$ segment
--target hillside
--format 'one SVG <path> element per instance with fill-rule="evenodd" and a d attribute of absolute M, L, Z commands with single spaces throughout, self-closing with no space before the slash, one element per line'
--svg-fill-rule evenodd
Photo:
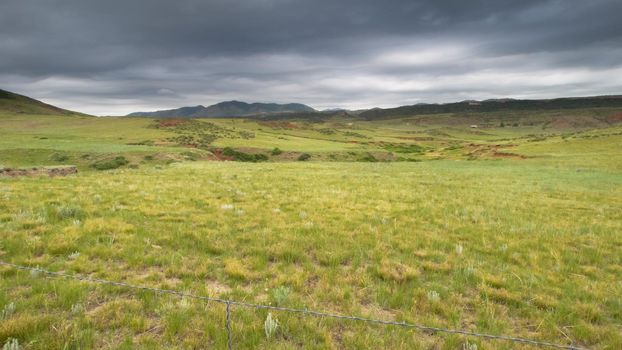
<path fill-rule="evenodd" d="M 464 101 L 452 103 L 440 104 L 419 104 L 385 109 L 377 108 L 368 110 L 359 114 L 361 118 L 370 119 L 374 119 L 429 114 L 458 113 L 483 112 L 518 111 L 556 110 L 563 109 L 598 108 L 602 107 L 615 108 L 622 107 L 622 95 L 615 95 L 613 96 L 602 96 L 548 99 L 534 100 L 500 99 L 493 99 L 482 101 Z"/>
<path fill-rule="evenodd" d="M 287 104 L 267 103 L 249 103 L 237 101 L 227 101 L 205 107 L 201 105 L 193 107 L 184 107 L 176 109 L 155 111 L 156 112 L 137 112 L 129 114 L 128 116 L 174 117 L 187 117 L 194 118 L 217 117 L 248 116 L 255 115 L 260 115 L 268 113 L 307 112 L 313 112 L 316 110 L 304 104 L 292 103 Z"/>
<path fill-rule="evenodd" d="M 248 103 L 236 101 L 223 102 L 206 107 L 201 105 L 189 107 L 151 112 L 135 112 L 127 116 L 156 117 L 177 117 L 200 118 L 229 117 L 245 117 L 269 120 L 283 120 L 292 119 L 319 120 L 336 117 L 345 117 L 360 118 L 367 120 L 417 116 L 429 116 L 437 114 L 452 114 L 456 117 L 463 117 L 461 121 L 467 123 L 469 118 L 464 118 L 478 113 L 478 118 L 473 123 L 484 122 L 480 119 L 494 119 L 484 121 L 485 123 L 492 122 L 498 123 L 503 121 L 503 117 L 489 114 L 497 112 L 533 112 L 574 110 L 600 108 L 622 108 L 622 95 L 608 96 L 580 97 L 533 100 L 501 99 L 492 99 L 481 101 L 473 100 L 441 104 L 425 103 L 388 108 L 377 108 L 353 111 L 338 109 L 319 111 L 303 104 Z M 593 127 L 602 126 L 608 122 L 604 121 Z"/>
<path fill-rule="evenodd" d="M 42 102 L 32 98 L 0 89 L 0 112 L 8 113 L 27 114 L 54 115 L 64 115 L 81 114 L 79 113 L 67 110 L 48 104 Z"/>

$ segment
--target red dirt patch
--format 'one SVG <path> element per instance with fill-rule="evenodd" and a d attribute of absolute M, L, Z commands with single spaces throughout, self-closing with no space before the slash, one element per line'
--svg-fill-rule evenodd
<path fill-rule="evenodd" d="M 175 127 L 184 124 L 188 122 L 188 120 L 180 119 L 166 119 L 158 121 L 157 127 L 160 128 L 164 128 Z"/>
<path fill-rule="evenodd" d="M 555 118 L 550 124 L 551 127 L 555 129 L 566 129 L 571 128 L 574 126 L 572 122 L 566 118 Z"/>
<path fill-rule="evenodd" d="M 258 124 L 264 126 L 269 127 L 273 129 L 286 129 L 290 130 L 295 129 L 299 129 L 301 128 L 297 125 L 293 123 L 285 121 L 260 121 L 262 122 L 258 122 Z"/>
<path fill-rule="evenodd" d="M 526 158 L 528 157 L 525 156 L 513 153 L 509 153 L 503 152 L 494 151 L 492 154 L 493 157 L 504 158 L 527 159 Z"/>
<path fill-rule="evenodd" d="M 212 149 L 211 151 L 215 158 L 220 161 L 233 161 L 234 159 L 234 158 L 229 156 L 225 156 L 222 149 Z"/>
<path fill-rule="evenodd" d="M 472 150 L 465 155 L 477 158 L 499 158 L 526 159 L 530 157 L 514 153 L 500 151 L 500 149 L 505 148 L 517 146 L 512 144 L 495 144 L 491 145 L 481 144 L 477 144 L 472 143 L 465 146 Z"/>
<path fill-rule="evenodd" d="M 432 141 L 435 139 L 432 137 L 399 137 L 399 139 L 409 140 L 420 141 Z"/>
<path fill-rule="evenodd" d="M 622 112 L 615 114 L 608 117 L 607 117 L 606 121 L 609 123 L 618 123 L 622 122 Z"/>

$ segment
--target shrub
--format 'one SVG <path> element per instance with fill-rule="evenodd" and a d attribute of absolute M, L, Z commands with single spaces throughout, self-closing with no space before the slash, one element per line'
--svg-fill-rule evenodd
<path fill-rule="evenodd" d="M 68 160 L 69 158 L 70 157 L 64 154 L 55 153 L 50 156 L 51 160 L 58 162 L 63 162 Z"/>
<path fill-rule="evenodd" d="M 201 155 L 200 154 L 188 151 L 184 152 L 182 152 L 181 155 L 182 155 L 188 160 L 195 161 L 200 158 Z"/>
<path fill-rule="evenodd" d="M 117 156 L 116 158 L 110 159 L 100 160 L 95 162 L 90 165 L 93 168 L 97 170 L 107 170 L 116 169 L 120 167 L 128 164 L 130 162 L 123 156 Z"/>
<path fill-rule="evenodd" d="M 59 220 L 70 219 L 80 219 L 84 217 L 84 212 L 80 207 L 73 205 L 64 205 L 66 206 L 61 206 L 56 209 L 56 216 Z"/>
<path fill-rule="evenodd" d="M 250 162 L 259 162 L 268 160 L 268 156 L 264 154 L 250 154 L 238 151 L 235 150 L 229 147 L 225 147 L 222 152 L 222 154 L 228 157 L 232 157 L 235 161 Z"/>
<path fill-rule="evenodd" d="M 277 331 L 278 327 L 278 321 L 274 318 L 273 317 L 271 313 L 268 313 L 267 317 L 264 323 L 264 327 L 266 338 L 270 339 L 275 333 Z"/>
<path fill-rule="evenodd" d="M 298 161 L 306 161 L 310 159 L 311 157 L 311 155 L 307 153 L 305 153 L 301 154 L 298 158 Z"/>
<path fill-rule="evenodd" d="M 128 145 L 142 145 L 153 146 L 154 144 L 155 143 L 151 140 L 143 140 L 143 141 L 128 143 Z"/>
<path fill-rule="evenodd" d="M 324 128 L 320 129 L 317 129 L 317 131 L 323 134 L 327 135 L 331 135 L 336 133 L 337 132 L 333 129 L 329 128 Z"/>
<path fill-rule="evenodd" d="M 285 301 L 289 298 L 289 295 L 291 291 L 290 288 L 283 286 L 279 286 L 273 290 L 272 295 L 276 305 L 279 306 L 283 305 Z"/>
<path fill-rule="evenodd" d="M 266 161 L 268 160 L 268 156 L 264 154 L 255 154 L 255 161 Z"/>
<path fill-rule="evenodd" d="M 2 350 L 20 350 L 20 347 L 19 342 L 17 339 L 13 338 L 9 338 L 2 348 Z"/>
<path fill-rule="evenodd" d="M 283 153 L 283 151 L 278 148 L 274 148 L 271 152 L 271 155 L 276 156 L 277 156 Z"/>
<path fill-rule="evenodd" d="M 431 290 L 427 292 L 427 297 L 428 301 L 435 303 L 440 301 L 441 299 L 441 298 L 438 292 L 433 290 Z"/>
<path fill-rule="evenodd" d="M 14 314 L 16 308 L 14 303 L 12 302 L 10 303 L 5 305 L 1 312 L 0 313 L 0 320 L 3 320 L 8 318 L 13 314 Z"/>
<path fill-rule="evenodd" d="M 390 151 L 397 153 L 418 153 L 418 154 L 422 153 L 426 151 L 426 148 L 423 147 L 416 144 L 408 144 L 401 143 L 397 144 L 391 144 L 384 146 L 384 148 Z"/>
<path fill-rule="evenodd" d="M 367 153 L 358 159 L 358 161 L 365 162 L 375 162 L 379 161 L 370 153 Z"/>

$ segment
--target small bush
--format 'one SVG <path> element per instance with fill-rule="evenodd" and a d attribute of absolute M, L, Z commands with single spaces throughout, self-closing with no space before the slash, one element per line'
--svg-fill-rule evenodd
<path fill-rule="evenodd" d="M 269 339 L 273 337 L 277 330 L 279 325 L 277 320 L 273 317 L 271 313 L 268 313 L 267 317 L 264 323 L 264 327 L 266 338 Z"/>
<path fill-rule="evenodd" d="M 259 162 L 268 160 L 268 156 L 264 154 L 250 154 L 238 151 L 235 150 L 229 147 L 223 148 L 222 154 L 228 157 L 232 157 L 235 161 L 250 162 Z"/>
<path fill-rule="evenodd" d="M 462 148 L 463 147 L 459 144 L 452 144 L 444 149 L 447 151 L 452 150 L 457 150 Z"/>
<path fill-rule="evenodd" d="M 16 308 L 14 303 L 12 302 L 10 303 L 5 305 L 0 313 L 0 320 L 8 319 L 10 316 L 14 314 Z"/>
<path fill-rule="evenodd" d="M 273 290 L 272 295 L 276 305 L 281 306 L 286 302 L 289 297 L 291 291 L 290 288 L 283 286 L 279 286 Z"/>
<path fill-rule="evenodd" d="M 84 212 L 80 207 L 73 205 L 65 205 L 67 206 L 62 206 L 57 208 L 56 211 L 56 216 L 59 220 L 70 219 L 80 219 L 84 217 Z"/>
<path fill-rule="evenodd" d="M 305 153 L 301 154 L 298 158 L 298 161 L 306 161 L 310 159 L 311 157 L 311 155 L 307 153 Z"/>
<path fill-rule="evenodd" d="M 182 155 L 188 160 L 192 161 L 196 161 L 200 156 L 201 155 L 193 152 L 187 151 L 186 152 L 182 152 L 181 155 Z"/>
<path fill-rule="evenodd" d="M 399 144 L 390 144 L 385 146 L 384 148 L 392 152 L 399 153 L 411 153 L 420 154 L 425 152 L 426 148 L 423 147 L 416 144 L 407 144 L 401 143 Z"/>
<path fill-rule="evenodd" d="M 2 350 L 20 350 L 21 346 L 20 348 L 19 342 L 17 339 L 13 338 L 9 338 L 2 348 Z"/>
<path fill-rule="evenodd" d="M 268 156 L 264 154 L 255 154 L 255 160 L 258 161 L 266 161 L 268 160 Z"/>
<path fill-rule="evenodd" d="M 440 295 L 437 291 L 431 290 L 427 292 L 427 298 L 429 302 L 435 303 L 439 302 L 441 299 Z"/>
<path fill-rule="evenodd" d="M 143 140 L 143 141 L 128 143 L 128 145 L 140 145 L 153 146 L 154 144 L 155 143 L 151 140 Z"/>
<path fill-rule="evenodd" d="M 68 156 L 64 154 L 55 153 L 50 156 L 51 160 L 58 162 L 63 162 L 69 160 L 69 156 Z"/>
<path fill-rule="evenodd" d="M 271 152 L 271 155 L 276 156 L 277 156 L 283 153 L 283 151 L 278 148 L 274 148 Z"/>
<path fill-rule="evenodd" d="M 375 162 L 379 161 L 370 153 L 367 153 L 358 159 L 358 161 L 363 162 Z"/>
<path fill-rule="evenodd" d="M 125 157 L 121 156 L 118 156 L 113 159 L 100 160 L 95 162 L 90 165 L 93 168 L 97 170 L 107 170 L 116 169 L 120 167 L 128 164 L 129 162 Z"/>

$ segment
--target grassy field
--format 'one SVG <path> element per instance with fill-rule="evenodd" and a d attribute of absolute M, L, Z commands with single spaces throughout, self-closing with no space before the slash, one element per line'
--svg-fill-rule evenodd
<path fill-rule="evenodd" d="M 621 133 L 619 111 L 610 108 L 558 111 L 491 113 L 474 113 L 462 115 L 435 115 L 376 120 L 334 117 L 319 121 L 292 120 L 278 121 L 243 119 L 210 119 L 188 120 L 137 118 L 102 118 L 74 115 L 39 115 L 0 113 L 0 166 L 12 167 L 72 164 L 85 171 L 95 162 L 122 155 L 127 158 L 130 166 L 165 164 L 178 161 L 223 159 L 220 151 L 228 147 L 244 153 L 265 155 L 267 160 L 276 162 L 296 160 L 303 153 L 309 154 L 312 161 L 418 161 L 448 159 L 491 159 L 531 157 L 554 157 L 558 154 L 575 159 L 577 154 L 592 153 L 608 158 L 618 144 Z M 559 148 L 565 149 L 567 145 L 576 145 L 578 153 L 560 152 Z M 608 149 L 584 149 L 584 145 Z M 593 140 L 609 136 L 609 140 Z M 272 153 L 276 148 L 282 153 Z"/>
<path fill-rule="evenodd" d="M 612 111 L 578 111 L 570 123 L 555 127 L 538 116 L 520 113 L 508 127 L 479 114 L 478 128 L 469 128 L 475 119 L 446 116 L 431 123 L 417 117 L 377 121 L 354 120 L 268 122 L 237 119 L 203 120 L 185 126 L 161 127 L 152 119 L 0 115 L 0 163 L 10 167 L 71 164 L 80 166 L 78 176 L 0 178 L 0 260 L 48 269 L 249 302 L 310 309 L 537 339 L 598 349 L 622 349 L 622 153 L 622 127 L 582 123 L 593 115 L 609 115 Z M 15 337 L 25 349 L 160 349 L 225 348 L 224 305 L 64 280 L 0 268 L 0 345 Z M 270 339 L 263 333 L 267 311 L 233 308 L 232 318 L 234 348 L 307 349 L 341 348 L 466 349 L 526 349 L 530 346 L 458 336 L 435 335 L 395 328 L 272 312 L 280 325 Z M 223 147 L 268 155 L 268 162 L 254 163 L 211 161 Z M 131 162 L 115 170 L 97 171 L 90 166 L 95 160 L 124 156 Z M 311 154 L 310 162 L 295 161 L 302 152 Z M 209 146 L 190 145 L 209 138 Z M 284 152 L 273 156 L 273 148 Z"/>

